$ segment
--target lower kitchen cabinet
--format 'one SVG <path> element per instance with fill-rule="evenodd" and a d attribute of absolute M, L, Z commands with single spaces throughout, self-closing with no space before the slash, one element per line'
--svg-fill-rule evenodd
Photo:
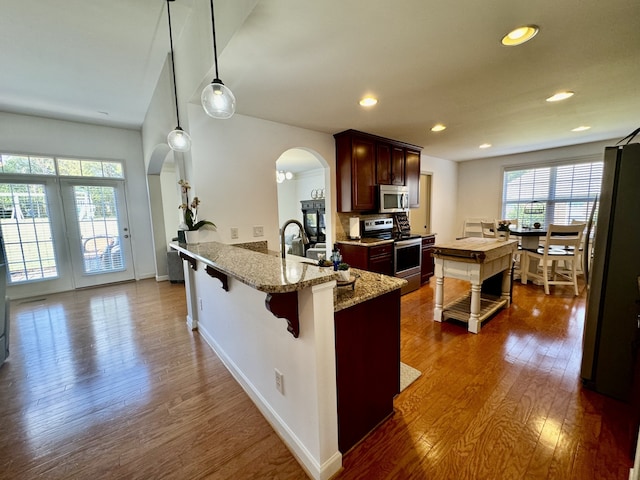
<path fill-rule="evenodd" d="M 429 282 L 430 278 L 434 275 L 434 260 L 432 256 L 433 247 L 435 243 L 435 235 L 431 235 L 423 237 L 422 242 L 422 260 L 421 279 L 421 283 Z"/>
<path fill-rule="evenodd" d="M 356 268 L 392 276 L 393 274 L 393 243 L 388 243 L 381 245 L 368 246 L 366 245 L 356 245 L 347 243 L 337 242 L 337 245 L 342 255 L 343 261 Z"/>
<path fill-rule="evenodd" d="M 355 445 L 386 418 L 394 413 L 393 400 L 400 390 L 400 288 L 391 292 L 335 313 L 336 365 L 337 385 L 338 441 L 339 450 L 344 454 Z"/>

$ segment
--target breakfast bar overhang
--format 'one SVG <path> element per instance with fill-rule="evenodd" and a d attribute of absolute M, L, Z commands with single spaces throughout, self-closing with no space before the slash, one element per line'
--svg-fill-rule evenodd
<path fill-rule="evenodd" d="M 434 319 L 439 322 L 446 318 L 451 318 L 468 323 L 468 332 L 480 333 L 481 323 L 495 313 L 499 309 L 510 305 L 511 276 L 514 253 L 517 249 L 517 241 L 513 240 L 503 241 L 485 238 L 465 238 L 451 242 L 435 245 L 432 253 L 435 260 L 435 271 L 436 283 Z M 471 284 L 470 293 L 444 305 L 444 277 L 469 281 Z M 482 295 L 482 287 L 483 281 L 502 273 L 501 290 L 498 295 Z"/>

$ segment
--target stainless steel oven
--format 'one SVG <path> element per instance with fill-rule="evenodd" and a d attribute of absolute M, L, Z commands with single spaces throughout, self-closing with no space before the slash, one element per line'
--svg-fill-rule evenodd
<path fill-rule="evenodd" d="M 421 237 L 396 240 L 394 242 L 394 276 L 407 280 L 408 284 L 403 287 L 400 293 L 404 294 L 420 288 L 421 280 L 422 241 Z"/>

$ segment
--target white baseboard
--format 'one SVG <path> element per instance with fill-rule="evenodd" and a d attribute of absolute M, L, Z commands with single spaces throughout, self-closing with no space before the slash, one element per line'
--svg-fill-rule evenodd
<path fill-rule="evenodd" d="M 308 475 L 315 480 L 328 480 L 336 474 L 342 467 L 342 454 L 338 451 L 321 465 L 314 458 L 294 433 L 253 385 L 243 374 L 232 360 L 227 356 L 225 352 L 204 327 L 200 326 L 198 331 L 207 343 L 215 352 L 232 375 L 240 385 L 283 441 Z"/>

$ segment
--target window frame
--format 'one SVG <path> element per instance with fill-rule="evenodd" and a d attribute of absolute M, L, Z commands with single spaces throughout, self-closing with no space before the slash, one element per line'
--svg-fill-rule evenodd
<path fill-rule="evenodd" d="M 535 221 L 545 225 L 554 224 L 568 224 L 574 221 L 587 221 L 590 213 L 600 194 L 604 162 L 603 155 L 591 155 L 556 161 L 547 161 L 543 162 L 511 165 L 503 167 L 503 173 L 501 199 L 501 218 L 518 219 L 518 224 L 524 227 L 530 227 Z M 569 195 L 556 195 L 556 191 L 559 185 L 568 186 L 565 181 L 563 185 L 558 183 L 558 173 L 565 167 L 578 168 L 582 165 L 586 165 L 590 173 L 585 183 L 585 178 L 580 176 L 583 190 L 586 184 L 586 194 L 580 195 L 580 193 L 573 194 L 575 182 L 571 181 Z M 544 187 L 547 179 L 533 180 L 523 185 L 530 188 L 530 192 L 522 194 L 523 184 L 519 185 L 519 191 L 517 197 L 511 195 L 510 193 L 508 176 L 515 172 L 521 172 L 542 173 L 544 169 L 549 169 L 548 182 L 546 186 L 546 192 L 541 192 L 539 187 Z M 544 206 L 544 212 L 540 214 L 530 214 L 524 213 L 525 207 L 535 201 Z M 558 207 L 564 205 L 564 211 Z"/>

